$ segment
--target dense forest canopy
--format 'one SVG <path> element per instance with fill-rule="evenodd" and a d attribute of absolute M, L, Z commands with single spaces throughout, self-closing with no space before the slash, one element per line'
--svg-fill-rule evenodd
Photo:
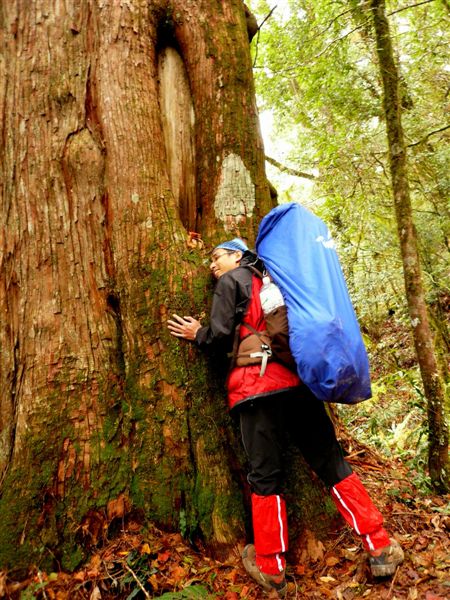
<path fill-rule="evenodd" d="M 405 314 L 405 307 L 400 256 L 392 205 L 384 121 L 382 111 L 382 92 L 367 2 L 329 2 L 252 0 L 250 4 L 261 24 L 267 16 L 253 44 L 254 67 L 260 111 L 270 110 L 274 120 L 271 149 L 277 148 L 280 155 L 272 157 L 294 170 L 313 175 L 315 184 L 305 193 L 293 177 L 282 179 L 279 171 L 269 166 L 269 172 L 280 191 L 281 200 L 302 199 L 325 218 L 340 243 L 340 254 L 357 311 L 365 326 L 374 325 L 389 313 Z M 448 3 L 436 0 L 429 2 L 389 1 L 387 11 L 401 72 L 402 113 L 408 153 L 414 217 L 418 232 L 428 300 L 437 318 L 442 320 L 449 287 L 449 158 L 450 49 L 448 39 L 450 19 Z"/>
<path fill-rule="evenodd" d="M 449 3 L 430 0 L 414 3 L 375 1 L 322 3 L 289 1 L 280 3 L 261 1 L 251 3 L 262 23 L 253 48 L 254 66 L 261 109 L 272 114 L 275 126 L 272 153 L 280 147 L 280 156 L 267 156 L 267 162 L 279 170 L 274 179 L 280 181 L 280 173 L 294 174 L 309 185 L 286 187 L 280 198 L 301 200 L 325 218 L 335 235 L 347 281 L 369 347 L 385 350 L 386 363 L 391 362 L 395 385 L 408 380 L 417 396 L 416 406 L 403 407 L 409 420 L 419 406 L 428 410 L 422 426 L 414 427 L 418 446 L 424 430 L 428 430 L 428 465 L 434 485 L 440 486 L 448 466 L 448 405 L 445 381 L 448 377 L 449 231 L 449 184 L 448 163 L 450 67 L 448 37 Z M 390 344 L 385 325 L 410 329 L 418 362 L 408 364 L 398 343 Z M 385 394 L 386 387 L 379 379 L 374 384 L 376 401 Z"/>

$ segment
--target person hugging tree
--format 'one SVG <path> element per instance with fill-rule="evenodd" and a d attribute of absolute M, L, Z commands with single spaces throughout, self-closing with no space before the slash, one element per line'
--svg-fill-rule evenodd
<path fill-rule="evenodd" d="M 392 576 L 405 556 L 398 542 L 389 536 L 383 526 L 383 517 L 374 505 L 362 483 L 346 461 L 325 407 L 300 380 L 297 374 L 270 354 L 264 341 L 267 329 L 259 293 L 264 282 L 255 272 L 264 273 L 265 269 L 260 259 L 238 237 L 217 245 L 212 252 L 210 270 L 216 280 L 209 325 L 204 326 L 191 316 L 174 315 L 168 322 L 169 331 L 173 336 L 191 341 L 204 350 L 218 350 L 232 357 L 232 365 L 227 378 L 227 389 L 230 409 L 238 415 L 244 449 L 250 466 L 248 477 L 251 493 L 254 544 L 248 544 L 242 553 L 243 564 L 249 575 L 266 591 L 276 590 L 279 597 L 285 597 L 287 589 L 285 574 L 285 553 L 288 548 L 288 532 L 285 501 L 281 495 L 284 474 L 283 451 L 289 441 L 299 448 L 308 464 L 328 488 L 339 512 L 360 537 L 368 555 L 371 572 L 376 577 Z"/>

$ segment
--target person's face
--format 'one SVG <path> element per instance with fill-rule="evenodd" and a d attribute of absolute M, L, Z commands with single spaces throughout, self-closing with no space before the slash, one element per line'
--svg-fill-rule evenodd
<path fill-rule="evenodd" d="M 242 251 L 232 251 L 220 248 L 219 248 L 213 252 L 211 256 L 211 262 L 210 269 L 214 277 L 217 279 L 226 272 L 231 270 L 239 266 L 242 255 Z"/>

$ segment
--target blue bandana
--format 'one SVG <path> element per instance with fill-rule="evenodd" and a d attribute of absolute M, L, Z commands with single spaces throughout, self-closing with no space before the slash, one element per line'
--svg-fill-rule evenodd
<path fill-rule="evenodd" d="M 248 248 L 244 242 L 244 241 L 239 238 L 235 238 L 231 240 L 223 242 L 216 246 L 214 249 L 223 249 L 233 251 L 240 251 L 244 253 Z"/>

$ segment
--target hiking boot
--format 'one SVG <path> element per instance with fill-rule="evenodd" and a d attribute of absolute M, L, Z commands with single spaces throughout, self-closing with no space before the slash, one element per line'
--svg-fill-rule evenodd
<path fill-rule="evenodd" d="M 276 575 L 272 575 L 261 572 L 256 563 L 256 552 L 253 544 L 248 544 L 243 550 L 242 557 L 244 567 L 247 572 L 264 590 L 269 591 L 275 590 L 278 594 L 278 598 L 286 598 L 287 584 L 285 578 L 285 570 Z"/>
<path fill-rule="evenodd" d="M 394 574 L 398 565 L 404 561 L 404 553 L 399 543 L 395 539 L 391 539 L 391 544 L 383 549 L 380 555 L 378 556 L 369 555 L 369 562 L 372 574 L 375 577 L 383 577 L 390 576 Z"/>

